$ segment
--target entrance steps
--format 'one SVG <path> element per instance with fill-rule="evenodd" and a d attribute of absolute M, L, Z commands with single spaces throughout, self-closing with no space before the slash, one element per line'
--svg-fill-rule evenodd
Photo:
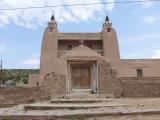
<path fill-rule="evenodd" d="M 78 120 L 82 119 L 85 120 L 121 120 L 133 120 L 134 117 L 137 120 L 143 120 L 143 117 L 153 115 L 157 116 L 158 114 L 158 118 L 155 120 L 159 120 L 160 116 L 160 98 L 155 98 L 145 99 L 147 98 L 141 99 L 125 98 L 121 99 L 122 98 L 118 99 L 83 99 L 85 100 L 77 99 L 62 99 L 56 100 L 58 99 L 54 99 L 51 101 L 47 102 L 43 102 L 31 104 L 26 104 L 20 105 L 10 108 L 0 109 L 0 120 L 3 116 L 3 119 L 10 120 L 32 120 L 52 120 L 50 119 L 63 120 L 69 119 Z M 145 118 L 148 120 L 153 120 L 152 116 L 151 118 Z M 142 119 L 138 117 L 143 116 Z"/>
<path fill-rule="evenodd" d="M 29 105 L 24 107 L 26 111 L 27 110 L 58 110 L 63 109 L 66 110 L 64 109 L 69 110 L 76 110 L 80 109 L 78 110 L 87 109 L 94 109 L 104 107 L 112 107 L 110 106 L 105 106 L 102 104 L 65 104 L 57 105 L 59 104 L 55 104 L 51 105 L 44 105 L 46 106 L 41 105 L 37 106 L 38 105 Z"/>
<path fill-rule="evenodd" d="M 79 93 L 74 93 L 76 92 L 69 94 L 65 95 L 53 96 L 52 99 L 104 99 L 113 98 L 115 97 L 111 94 L 93 94 L 81 93 L 83 92 Z"/>
<path fill-rule="evenodd" d="M 26 110 L 63 110 L 61 109 L 68 110 L 76 110 L 91 109 L 95 109 L 104 107 L 108 107 L 111 106 L 105 103 L 107 103 L 112 100 L 110 99 L 105 99 L 106 95 L 94 94 L 85 94 L 80 92 L 79 94 L 75 93 L 64 95 L 66 96 L 61 96 L 53 98 L 52 100 L 46 103 L 38 103 L 27 105 L 23 108 Z"/>
<path fill-rule="evenodd" d="M 109 100 L 99 99 L 54 99 L 50 102 L 53 103 L 97 103 L 106 101 L 110 101 Z"/>
<path fill-rule="evenodd" d="M 67 96 L 74 96 L 72 95 L 78 96 L 87 95 L 85 96 L 90 95 L 91 95 L 91 93 L 92 89 L 72 89 L 72 91 L 69 95 L 68 93 Z"/>
<path fill-rule="evenodd" d="M 39 103 L 27 105 L 23 108 L 26 110 L 57 110 L 61 109 L 72 110 L 76 110 L 81 109 L 79 110 L 86 109 L 95 109 L 103 107 L 109 107 L 110 105 L 104 103 L 106 103 L 110 101 L 109 99 L 53 99 L 51 102 L 47 103 Z"/>

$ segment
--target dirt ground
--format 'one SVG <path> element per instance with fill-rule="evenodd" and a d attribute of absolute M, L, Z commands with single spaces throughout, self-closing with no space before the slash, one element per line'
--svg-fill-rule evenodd
<path fill-rule="evenodd" d="M 62 120 L 66 119 L 77 120 L 129 120 L 160 120 L 160 98 L 146 98 L 142 99 L 130 98 L 125 98 L 121 99 L 98 99 L 94 101 L 96 102 L 92 101 L 88 100 L 89 101 L 71 102 L 73 101 L 68 102 L 62 101 L 64 102 L 51 103 L 50 101 L 41 103 L 27 104 L 18 105 L 13 107 L 7 108 L 0 108 L 0 120 L 51 120 L 55 119 Z"/>

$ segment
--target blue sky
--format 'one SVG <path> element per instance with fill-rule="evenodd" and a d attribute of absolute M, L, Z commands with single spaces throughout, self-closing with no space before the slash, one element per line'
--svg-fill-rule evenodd
<path fill-rule="evenodd" d="M 160 2 L 147 2 L 145 3 L 123 4 L 97 5 L 89 6 L 60 7 L 56 8 L 31 9 L 29 10 L 4 11 L 0 11 L 0 59 L 2 59 L 4 63 L 4 68 L 39 68 L 39 63 L 40 49 L 44 30 L 47 25 L 47 23 L 50 19 L 50 17 L 54 10 L 57 23 L 58 23 L 58 30 L 61 32 L 100 32 L 102 29 L 102 25 L 104 21 L 106 14 L 109 16 L 113 24 L 113 27 L 116 29 L 119 43 L 121 58 L 135 58 L 139 59 L 144 58 L 160 58 L 160 23 L 159 25 L 160 17 Z M 0 8 L 9 8 L 34 6 L 55 5 L 63 4 L 84 3 L 95 3 L 118 1 L 116 0 L 28 0 L 24 1 L 20 0 L 0 0 Z M 125 0 L 118 0 L 123 1 Z"/>

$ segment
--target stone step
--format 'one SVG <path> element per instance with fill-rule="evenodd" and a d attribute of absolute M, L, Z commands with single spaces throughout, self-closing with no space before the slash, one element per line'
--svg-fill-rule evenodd
<path fill-rule="evenodd" d="M 112 104 L 113 105 L 105 104 L 95 104 L 91 103 L 93 104 L 52 104 L 38 105 L 34 104 L 36 105 L 32 104 L 34 105 L 28 105 L 24 106 L 24 109 L 27 110 L 63 110 L 61 109 L 70 110 L 76 110 L 91 109 L 89 110 L 94 109 L 96 109 L 106 107 L 115 107 L 118 105 Z M 128 106 L 124 104 L 125 105 L 120 105 L 120 107 Z"/>
<path fill-rule="evenodd" d="M 111 94 L 77 94 L 71 93 L 73 94 L 68 94 L 63 97 L 63 98 L 68 99 L 104 99 L 109 98 L 113 98 L 115 97 Z"/>
<path fill-rule="evenodd" d="M 0 108 L 11 107 L 16 106 L 14 105 L 18 105 L 19 104 L 9 103 L 0 103 Z"/>
<path fill-rule="evenodd" d="M 93 103 L 106 102 L 110 101 L 110 99 L 54 99 L 50 102 L 53 103 Z"/>
<path fill-rule="evenodd" d="M 87 109 L 96 108 L 101 107 L 97 105 L 93 106 L 88 106 L 84 105 L 86 106 L 82 106 L 68 105 L 52 105 L 46 106 L 48 105 L 44 106 L 25 106 L 24 109 L 27 110 L 50 110 L 63 109 L 75 110 L 76 109 Z"/>

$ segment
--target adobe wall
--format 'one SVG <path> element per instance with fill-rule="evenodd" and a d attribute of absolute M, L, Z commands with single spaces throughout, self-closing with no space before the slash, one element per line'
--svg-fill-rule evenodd
<path fill-rule="evenodd" d="M 119 72 L 120 72 L 120 77 L 137 77 L 136 70 L 137 69 L 143 69 L 143 76 L 146 77 L 160 77 L 160 59 L 121 59 L 121 68 Z"/>
<path fill-rule="evenodd" d="M 133 77 L 122 77 L 124 78 L 120 78 L 121 84 L 121 85 L 123 89 L 122 97 L 129 97 L 127 98 L 134 97 L 160 97 L 160 77 Z"/>
<path fill-rule="evenodd" d="M 98 94 L 106 94 L 111 95 L 111 94 L 116 97 L 120 97 L 122 91 L 119 79 L 117 77 L 117 71 L 112 69 L 112 68 L 109 61 L 103 57 L 99 57 L 97 63 L 98 61 Z M 56 64 L 60 67 L 58 67 L 56 68 L 58 69 L 53 72 L 48 73 L 44 78 L 42 84 L 46 89 L 44 90 L 53 96 L 57 94 L 60 94 L 65 95 L 67 93 L 66 84 L 66 76 L 67 68 L 66 70 L 67 63 L 62 59 L 58 61 L 61 62 Z M 64 64 L 59 64 L 62 62 L 59 61 L 63 61 Z"/>
<path fill-rule="evenodd" d="M 56 62 L 55 60 L 55 64 L 57 65 L 52 66 L 55 68 L 50 72 L 48 73 L 44 76 L 43 77 L 41 85 L 45 87 L 45 92 L 51 95 L 52 97 L 52 95 L 61 94 L 66 94 L 66 73 L 67 67 L 66 69 L 67 64 L 67 60 L 66 62 L 65 58 L 58 58 Z"/>
<path fill-rule="evenodd" d="M 65 33 L 59 32 L 58 35 L 58 40 L 77 40 L 75 41 L 80 40 L 102 40 L 102 36 L 101 32 L 97 33 Z"/>
<path fill-rule="evenodd" d="M 48 96 L 45 92 L 44 94 L 44 88 L 42 87 L 35 87 L 30 86 L 26 87 L 19 87 L 7 88 L 1 87 L 0 90 L 0 107 L 5 107 L 14 105 L 18 104 L 27 103 L 32 103 L 34 102 L 47 100 L 49 95 Z"/>
<path fill-rule="evenodd" d="M 99 81 L 98 79 L 99 94 L 113 94 L 114 97 L 120 97 L 121 95 L 122 90 L 120 82 L 117 76 L 117 71 L 113 69 L 112 69 L 111 65 L 109 61 L 103 57 L 99 59 L 98 64 L 98 68 L 99 72 L 98 70 L 99 76 L 98 74 Z"/>
<path fill-rule="evenodd" d="M 43 85 L 44 87 L 45 85 L 45 92 L 51 95 L 52 96 L 57 95 L 55 94 L 59 95 L 57 94 L 63 94 L 61 95 L 66 94 L 66 76 L 62 74 L 54 73 L 56 72 L 50 72 L 52 73 L 48 73 L 45 77 L 42 83 Z"/>
<path fill-rule="evenodd" d="M 30 74 L 28 80 L 28 85 L 33 85 L 37 86 L 41 81 L 40 80 L 40 75 L 38 74 Z"/>

